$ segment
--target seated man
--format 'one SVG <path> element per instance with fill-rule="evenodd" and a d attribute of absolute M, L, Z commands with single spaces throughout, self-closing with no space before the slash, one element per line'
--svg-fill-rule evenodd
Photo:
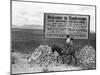
<path fill-rule="evenodd" d="M 72 56 L 75 60 L 75 64 L 77 64 L 77 60 L 75 56 L 75 52 L 73 46 L 73 38 L 72 38 L 68 35 L 67 34 L 66 46 L 65 47 L 67 51 L 66 51 L 68 56 L 69 54 L 70 56 L 70 60 L 68 64 L 70 64 L 72 61 Z"/>
<path fill-rule="evenodd" d="M 73 38 L 70 38 L 68 34 L 67 37 L 66 44 L 66 48 L 73 47 Z"/>

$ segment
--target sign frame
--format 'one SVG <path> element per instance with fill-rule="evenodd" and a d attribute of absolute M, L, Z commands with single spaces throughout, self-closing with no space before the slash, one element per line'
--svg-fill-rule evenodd
<path fill-rule="evenodd" d="M 82 14 L 71 14 L 59 13 L 44 13 L 44 38 L 48 38 L 46 36 L 46 16 L 47 14 L 60 15 L 67 15 L 80 16 L 87 16 L 88 17 L 88 21 L 87 26 L 88 24 L 88 32 L 87 30 L 88 35 L 87 33 L 88 37 L 87 39 L 89 40 L 90 34 L 90 15 Z M 57 38 L 57 37 L 56 36 L 56 38 Z M 51 37 L 51 39 L 52 39 L 52 38 Z M 60 39 L 61 39 L 61 38 L 60 37 Z"/>

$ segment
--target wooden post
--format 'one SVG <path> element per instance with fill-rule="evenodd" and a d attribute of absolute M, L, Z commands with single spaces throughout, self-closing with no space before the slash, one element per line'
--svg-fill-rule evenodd
<path fill-rule="evenodd" d="M 90 16 L 89 14 L 88 21 L 88 47 L 90 43 Z"/>
<path fill-rule="evenodd" d="M 46 44 L 46 40 L 45 33 L 45 23 L 46 15 L 45 17 L 46 14 L 44 12 L 44 35 L 43 40 L 43 44 Z"/>

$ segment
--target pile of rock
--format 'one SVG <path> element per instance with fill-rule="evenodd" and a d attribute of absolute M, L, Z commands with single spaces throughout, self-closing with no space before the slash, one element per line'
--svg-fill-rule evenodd
<path fill-rule="evenodd" d="M 84 65 L 88 67 L 89 65 L 95 63 L 95 51 L 93 47 L 91 46 L 86 45 L 83 49 L 82 48 L 78 57 L 80 62 L 84 64 Z"/>
<path fill-rule="evenodd" d="M 35 64 L 39 64 L 41 66 L 48 66 L 48 65 L 56 63 L 56 55 L 52 53 L 51 49 L 52 48 L 47 45 L 41 45 L 37 48 L 36 48 L 34 52 L 33 52 L 28 60 L 30 63 Z"/>

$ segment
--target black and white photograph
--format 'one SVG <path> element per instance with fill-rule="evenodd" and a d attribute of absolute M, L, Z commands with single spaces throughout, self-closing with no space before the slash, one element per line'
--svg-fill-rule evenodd
<path fill-rule="evenodd" d="M 96 6 L 94 5 L 85 5 L 61 3 L 45 2 L 21 0 L 12 0 L 11 3 L 11 75 L 28 74 L 42 73 L 59 72 L 76 71 L 85 70 L 95 70 L 96 68 Z"/>

